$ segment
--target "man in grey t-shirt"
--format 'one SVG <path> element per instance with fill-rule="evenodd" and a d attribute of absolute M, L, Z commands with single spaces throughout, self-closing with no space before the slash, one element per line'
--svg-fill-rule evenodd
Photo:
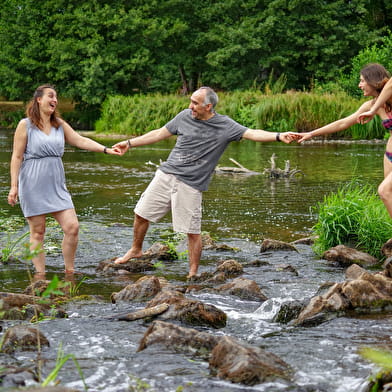
<path fill-rule="evenodd" d="M 188 238 L 189 273 L 188 279 L 197 274 L 202 249 L 201 230 L 201 210 L 202 192 L 207 190 L 213 172 L 221 156 L 230 142 L 245 139 L 261 142 L 280 141 L 287 143 L 300 138 L 300 134 L 291 132 L 279 133 L 250 129 L 236 122 L 227 116 L 221 115 L 215 112 L 215 107 L 218 102 L 218 97 L 214 90 L 208 87 L 201 87 L 191 95 L 189 108 L 181 112 L 163 127 L 134 138 L 117 143 L 112 148 L 119 148 L 123 155 L 129 148 L 156 143 L 173 135 L 177 135 L 177 141 L 166 162 L 162 163 L 155 176 L 138 202 L 135 208 L 134 231 L 132 246 L 123 256 L 116 259 L 114 263 L 119 264 L 125 263 L 131 259 L 141 257 L 143 242 L 150 222 L 156 222 L 171 210 L 173 218 L 173 231 L 186 233 Z"/>

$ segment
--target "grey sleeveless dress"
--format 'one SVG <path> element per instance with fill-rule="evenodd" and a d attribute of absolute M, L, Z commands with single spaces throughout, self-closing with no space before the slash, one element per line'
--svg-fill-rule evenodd
<path fill-rule="evenodd" d="M 64 132 L 62 126 L 58 128 L 52 127 L 49 135 L 47 135 L 36 127 L 28 118 L 26 118 L 27 128 L 27 143 L 25 152 L 19 175 L 19 196 L 21 208 L 25 217 L 35 216 L 74 208 L 73 202 L 65 184 L 65 176 L 62 158 L 64 151 Z"/>

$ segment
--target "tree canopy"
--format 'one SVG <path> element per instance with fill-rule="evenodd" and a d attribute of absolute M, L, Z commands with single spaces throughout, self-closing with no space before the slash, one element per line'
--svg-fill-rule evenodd
<path fill-rule="evenodd" d="M 349 69 L 351 59 L 363 49 L 381 42 L 388 34 L 387 26 L 392 23 L 392 3 L 388 0 L 229 0 L 213 2 L 205 0 L 86 0 L 82 1 L 68 0 L 3 0 L 0 4 L 0 95 L 9 100 L 30 98 L 35 87 L 43 83 L 54 83 L 62 95 L 84 105 L 100 105 L 107 96 L 117 94 L 130 95 L 135 92 L 189 92 L 202 83 L 223 90 L 245 89 L 263 84 L 272 75 L 277 78 L 285 74 L 288 88 L 300 89 L 309 88 L 314 80 L 331 81 L 341 72 Z"/>

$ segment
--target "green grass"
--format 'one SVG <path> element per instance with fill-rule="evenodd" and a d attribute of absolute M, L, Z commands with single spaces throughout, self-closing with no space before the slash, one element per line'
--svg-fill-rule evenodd
<path fill-rule="evenodd" d="M 376 193 L 375 189 L 369 185 L 353 182 L 339 188 L 337 192 L 325 196 L 323 202 L 319 203 L 315 211 L 318 215 L 318 220 L 313 229 L 317 237 L 314 246 L 315 252 L 320 255 L 325 251 L 332 247 L 342 244 L 354 247 L 368 253 L 377 258 L 381 258 L 380 250 L 384 243 L 392 237 L 392 221 L 386 209 Z"/>

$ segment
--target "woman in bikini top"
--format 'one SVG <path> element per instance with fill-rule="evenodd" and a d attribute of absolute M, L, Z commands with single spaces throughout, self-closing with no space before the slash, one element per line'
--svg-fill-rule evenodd
<path fill-rule="evenodd" d="M 356 112 L 346 117 L 309 132 L 303 133 L 302 138 L 297 142 L 301 143 L 315 136 L 319 136 L 344 130 L 355 124 L 368 122 L 370 118 L 376 114 L 381 118 L 383 126 L 388 130 L 392 132 L 392 83 L 389 72 L 381 65 L 376 63 L 372 63 L 365 66 L 360 73 L 360 81 L 358 87 L 363 91 L 363 95 L 369 97 L 374 97 L 362 104 Z M 390 136 L 387 143 L 384 159 L 384 179 L 378 187 L 378 193 L 392 219 L 392 136 Z M 385 92 L 383 89 L 385 85 Z"/>

